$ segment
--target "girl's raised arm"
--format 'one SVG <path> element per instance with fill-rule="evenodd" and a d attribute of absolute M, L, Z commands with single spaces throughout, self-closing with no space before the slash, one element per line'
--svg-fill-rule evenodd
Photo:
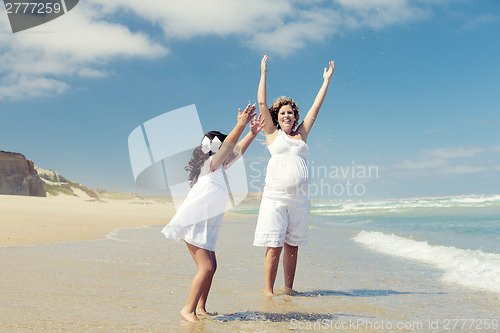
<path fill-rule="evenodd" d="M 261 61 L 261 76 L 258 89 L 258 101 L 260 114 L 264 116 L 265 121 L 264 132 L 266 135 L 274 133 L 277 129 L 272 120 L 267 104 L 266 78 L 267 72 L 267 55 L 264 55 Z"/>
<path fill-rule="evenodd" d="M 335 66 L 334 61 L 330 61 L 328 71 L 325 67 L 323 75 L 324 80 L 322 85 L 316 97 L 312 106 L 303 121 L 300 125 L 297 130 L 301 133 L 302 139 L 305 141 L 315 121 L 324 100 L 327 92 L 328 88 Z"/>
<path fill-rule="evenodd" d="M 244 137 L 239 141 L 237 145 L 239 148 L 241 155 L 243 155 L 251 143 L 255 138 L 257 135 L 259 131 L 263 129 L 265 125 L 265 121 L 261 114 L 260 113 L 258 118 L 255 114 L 253 119 L 250 123 L 250 130 L 245 137 Z"/>
<path fill-rule="evenodd" d="M 211 171 L 215 171 L 229 156 L 233 151 L 239 138 L 244 130 L 246 126 L 252 119 L 256 115 L 255 111 L 256 107 L 253 105 L 248 104 L 244 111 L 238 110 L 237 123 L 231 132 L 227 136 L 218 152 L 213 156 L 211 163 Z"/>

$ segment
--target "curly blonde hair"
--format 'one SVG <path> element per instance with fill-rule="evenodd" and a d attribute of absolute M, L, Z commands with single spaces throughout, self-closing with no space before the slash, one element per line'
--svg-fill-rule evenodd
<path fill-rule="evenodd" d="M 299 117 L 299 109 L 295 102 L 290 98 L 284 97 L 286 96 L 282 96 L 277 98 L 271 107 L 269 107 L 269 112 L 270 112 L 273 123 L 279 130 L 280 128 L 278 121 L 278 114 L 281 107 L 285 105 L 290 105 L 292 109 L 293 113 L 294 111 L 295 120 L 292 126 L 292 130 L 296 130 L 295 129 L 298 123 Z"/>

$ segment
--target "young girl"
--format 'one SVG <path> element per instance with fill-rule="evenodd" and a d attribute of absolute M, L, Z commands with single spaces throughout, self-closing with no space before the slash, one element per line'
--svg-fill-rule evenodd
<path fill-rule="evenodd" d="M 258 90 L 258 96 L 259 110 L 266 120 L 264 131 L 268 148 L 271 154 L 271 158 L 268 163 L 264 189 L 255 233 L 254 246 L 263 246 L 267 247 L 264 264 L 266 291 L 272 295 L 274 291 L 274 286 L 281 252 L 284 247 L 283 263 L 284 271 L 284 291 L 289 294 L 293 294 L 293 285 L 297 261 L 298 246 L 306 243 L 310 216 L 310 207 L 308 165 L 309 148 L 306 141 L 326 95 L 327 89 L 334 70 L 334 62 L 330 61 L 328 69 L 324 69 L 322 85 L 313 104 L 302 122 L 298 125 L 299 115 L 299 109 L 291 98 L 281 97 L 268 109 L 266 96 L 267 55 L 261 60 L 261 77 Z"/>
<path fill-rule="evenodd" d="M 254 106 L 249 104 L 243 112 L 238 108 L 237 124 L 227 136 L 216 131 L 212 131 L 205 134 L 201 145 L 194 150 L 192 159 L 186 169 L 190 172 L 189 179 L 191 190 L 171 221 L 161 232 L 168 238 L 184 240 L 197 266 L 197 273 L 193 279 L 186 305 L 181 311 L 182 317 L 191 323 L 199 320 L 197 315 L 210 315 L 206 310 L 206 303 L 213 277 L 217 267 L 215 248 L 218 232 L 224 214 L 228 192 L 225 179 L 224 170 L 230 167 L 238 157 L 242 155 L 265 124 L 261 114 L 257 119 Z M 250 131 L 240 142 L 236 143 L 250 121 Z"/>

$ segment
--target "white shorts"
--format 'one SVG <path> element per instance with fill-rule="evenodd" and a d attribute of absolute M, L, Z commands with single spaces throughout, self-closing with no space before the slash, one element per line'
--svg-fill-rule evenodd
<path fill-rule="evenodd" d="M 283 247 L 285 241 L 289 245 L 294 246 L 305 245 L 307 241 L 310 218 L 310 200 L 303 196 L 294 196 L 287 198 L 273 199 L 264 196 L 262 199 L 254 239 L 253 246 L 278 247 Z"/>

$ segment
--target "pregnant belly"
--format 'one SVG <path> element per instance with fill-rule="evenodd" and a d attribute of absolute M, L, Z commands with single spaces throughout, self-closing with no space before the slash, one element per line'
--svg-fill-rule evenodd
<path fill-rule="evenodd" d="M 293 156 L 274 156 L 270 159 L 267 170 L 266 181 L 266 190 L 271 191 L 284 192 L 290 194 L 307 194 L 308 192 L 309 176 L 307 162 L 308 161 L 300 157 L 292 155 Z"/>

